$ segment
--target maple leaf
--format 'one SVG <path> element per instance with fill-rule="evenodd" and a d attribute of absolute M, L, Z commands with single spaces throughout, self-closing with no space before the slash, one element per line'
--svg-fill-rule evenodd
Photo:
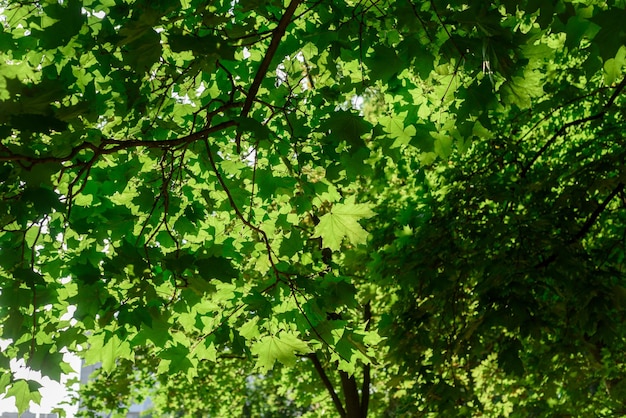
<path fill-rule="evenodd" d="M 41 394 L 39 390 L 41 386 L 38 382 L 19 379 L 9 389 L 5 397 L 15 397 L 15 402 L 19 412 L 22 413 L 28 409 L 31 401 L 37 404 L 41 401 Z"/>
<path fill-rule="evenodd" d="M 298 338 L 294 335 L 283 331 L 278 334 L 278 336 L 272 335 L 263 337 L 251 347 L 251 352 L 258 356 L 257 361 L 257 365 L 263 373 L 272 369 L 276 359 L 287 366 L 292 366 L 296 364 L 296 352 L 306 353 L 309 349 L 306 343 Z"/>
<path fill-rule="evenodd" d="M 344 203 L 334 205 L 330 212 L 320 217 L 320 221 L 315 228 L 315 233 L 314 237 L 321 237 L 323 241 L 323 245 L 334 251 L 339 250 L 344 237 L 353 245 L 357 245 L 365 243 L 367 239 L 368 233 L 358 222 L 359 220 L 369 218 L 376 214 L 370 209 L 370 204 L 356 204 L 353 196 L 346 199 Z"/>

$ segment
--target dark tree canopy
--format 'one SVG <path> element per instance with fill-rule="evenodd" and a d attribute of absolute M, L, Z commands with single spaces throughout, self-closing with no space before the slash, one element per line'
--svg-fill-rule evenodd
<path fill-rule="evenodd" d="M 262 1 L 151 0 L 0 0 L 0 338 L 12 341 L 0 357 L 0 391 L 15 397 L 20 411 L 39 398 L 38 383 L 14 377 L 8 363 L 14 358 L 56 380 L 69 369 L 62 359 L 65 349 L 102 366 L 97 379 L 82 392 L 88 411 L 122 411 L 134 399 L 153 398 L 155 416 L 338 416 L 351 418 L 413 416 L 618 416 L 626 413 L 626 270 L 625 115 L 626 5 L 623 1 L 462 0 Z"/>

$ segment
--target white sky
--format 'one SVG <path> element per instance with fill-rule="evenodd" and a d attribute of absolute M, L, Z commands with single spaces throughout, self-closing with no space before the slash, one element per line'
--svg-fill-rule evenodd
<path fill-rule="evenodd" d="M 42 395 L 41 404 L 38 406 L 31 403 L 30 411 L 34 413 L 51 413 L 53 409 L 59 407 L 60 402 L 69 401 L 68 390 L 63 385 L 53 381 L 46 377 L 42 378 L 40 373 L 26 368 L 23 361 L 11 360 L 11 368 L 16 378 L 23 378 L 35 380 L 44 386 L 39 390 Z M 18 412 L 15 404 L 15 400 L 12 396 L 11 398 L 0 398 L 0 414 L 4 412 Z M 79 371 L 81 366 L 80 359 L 74 355 L 67 353 L 64 356 L 64 360 L 68 362 L 74 370 Z M 70 406 L 64 405 L 61 407 L 67 411 L 67 418 L 73 418 L 77 410 L 77 405 Z M 79 377 L 78 374 L 62 376 L 62 383 L 70 379 Z M 8 345 L 8 341 L 0 341 L 0 349 L 4 349 Z"/>

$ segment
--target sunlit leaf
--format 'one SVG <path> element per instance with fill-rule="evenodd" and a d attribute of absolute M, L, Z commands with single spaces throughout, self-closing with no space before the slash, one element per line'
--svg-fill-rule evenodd
<path fill-rule="evenodd" d="M 272 335 L 263 337 L 257 342 L 252 345 L 251 352 L 257 356 L 257 366 L 261 372 L 266 372 L 272 369 L 276 360 L 287 366 L 293 366 L 297 359 L 296 354 L 301 353 L 306 353 L 309 349 L 306 343 L 297 338 L 295 335 L 285 332 L 281 332 L 277 335 Z"/>
<path fill-rule="evenodd" d="M 360 225 L 358 221 L 372 217 L 376 214 L 370 209 L 370 205 L 364 203 L 356 204 L 354 197 L 346 198 L 344 203 L 335 204 L 329 213 L 321 216 L 319 224 L 315 228 L 315 236 L 322 238 L 323 245 L 334 251 L 339 250 L 344 239 L 347 239 L 350 244 L 354 245 L 365 244 L 368 234 L 366 230 Z"/>

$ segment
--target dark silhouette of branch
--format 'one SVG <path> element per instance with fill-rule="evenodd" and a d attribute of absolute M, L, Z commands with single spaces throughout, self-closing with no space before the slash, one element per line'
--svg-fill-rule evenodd
<path fill-rule="evenodd" d="M 98 156 L 110 154 L 123 150 L 134 148 L 163 148 L 167 149 L 191 143 L 200 140 L 205 139 L 211 134 L 225 130 L 231 127 L 237 126 L 237 122 L 230 120 L 185 136 L 173 139 L 157 140 L 141 140 L 131 139 L 127 140 L 113 139 L 103 139 L 99 145 L 86 141 L 74 147 L 67 155 L 59 157 L 49 156 L 43 156 L 41 157 L 10 153 L 0 155 L 0 161 L 15 161 L 30 164 L 26 167 L 31 167 L 36 164 L 55 162 L 63 162 L 70 161 L 82 151 L 87 150 L 91 150 Z"/>
<path fill-rule="evenodd" d="M 316 371 L 320 377 L 323 383 L 330 395 L 334 405 L 337 410 L 339 414 L 342 418 L 347 416 L 346 412 L 334 388 L 332 383 L 329 379 L 316 353 L 310 353 L 307 357 L 312 361 Z"/>
<path fill-rule="evenodd" d="M 522 169 L 521 176 L 523 179 L 534 164 L 557 139 L 565 134 L 569 128 L 587 123 L 602 118 L 613 104 L 619 95 L 626 86 L 626 76 L 616 87 L 613 93 L 607 102 L 598 113 L 593 115 L 572 121 L 565 124 L 547 141 L 531 159 L 526 166 Z"/>
<path fill-rule="evenodd" d="M 290 281 L 289 284 L 290 290 L 294 301 L 299 311 L 303 316 L 310 328 L 319 340 L 342 359 L 345 361 L 349 361 L 343 356 L 329 343 L 326 340 L 320 333 L 310 320 L 297 298 L 296 292 L 300 293 L 306 300 L 306 296 Z"/>
<path fill-rule="evenodd" d="M 342 371 L 339 371 L 342 387 L 346 404 L 347 416 L 351 418 L 361 418 L 360 401 L 355 377 L 350 375 L 346 372 Z"/>
<path fill-rule="evenodd" d="M 606 90 L 610 88 L 606 86 L 603 86 L 588 93 L 578 96 L 563 103 L 553 108 L 542 117 L 523 133 L 514 143 L 516 145 L 520 144 L 523 140 L 529 136 L 536 128 L 547 120 L 551 118 L 555 113 L 571 105 L 579 102 L 583 100 L 588 98 L 593 97 Z M 513 122 L 519 119 L 521 114 L 523 115 L 532 111 L 532 106 L 527 112 L 523 112 L 513 118 Z M 516 126 L 514 129 L 515 130 L 519 129 Z"/>
<path fill-rule="evenodd" d="M 193 352 L 198 346 L 202 342 L 207 338 L 212 335 L 216 332 L 238 312 L 246 306 L 246 303 L 241 303 L 233 309 L 228 315 L 222 317 L 223 319 L 210 331 L 202 335 L 196 340 L 195 344 L 191 347 L 190 352 Z M 275 282 L 260 291 L 261 295 L 262 294 L 266 293 L 272 289 L 276 286 L 277 282 Z"/>
<path fill-rule="evenodd" d="M 624 184 L 620 182 L 611 192 L 589 216 L 586 220 L 581 228 L 571 239 L 567 241 L 567 246 L 575 243 L 582 239 L 590 230 L 601 214 L 607 207 L 614 197 L 621 193 L 624 189 Z M 546 267 L 557 259 L 557 253 L 553 253 L 543 261 L 534 266 L 537 268 L 542 268 Z"/>
<path fill-rule="evenodd" d="M 276 282 L 281 281 L 282 272 L 279 271 L 275 263 L 273 256 L 274 253 L 271 247 L 269 238 L 264 230 L 253 224 L 246 218 L 237 205 L 229 188 L 226 184 L 223 177 L 219 171 L 209 144 L 205 137 L 204 142 L 208 157 L 209 157 L 209 161 L 221 187 L 227 195 L 231 207 L 241 222 L 248 227 L 259 234 L 260 237 L 266 248 L 269 261 L 276 278 Z"/>
<path fill-rule="evenodd" d="M 277 51 L 281 40 L 284 35 L 289 24 L 297 8 L 300 4 L 302 0 L 292 0 L 282 16 L 274 32 L 266 53 L 251 84 L 240 115 L 242 119 L 246 117 L 250 111 L 261 84 L 266 75 L 272 60 Z M 238 134 L 236 140 L 237 152 L 239 153 L 241 148 L 240 143 L 240 134 Z"/>
<path fill-rule="evenodd" d="M 440 14 L 439 13 L 433 0 L 431 0 L 430 3 L 431 7 L 444 31 L 454 47 L 457 51 L 459 53 L 460 57 L 459 61 L 461 61 L 465 56 L 465 54 L 463 50 L 458 46 L 447 27 L 443 21 Z"/>
<path fill-rule="evenodd" d="M 371 368 L 370 364 L 363 364 L 363 378 L 361 392 L 361 402 L 360 407 L 361 413 L 362 418 L 366 418 L 368 410 L 369 404 L 369 394 L 371 379 Z M 365 329 L 366 331 L 369 330 L 372 315 L 371 310 L 371 304 L 368 300 L 364 307 L 364 320 L 366 324 Z"/>
<path fill-rule="evenodd" d="M 587 219 L 577 234 L 573 237 L 572 237 L 568 243 L 569 244 L 575 243 L 584 237 L 595 223 L 597 219 L 600 215 L 603 212 L 614 197 L 624 190 L 624 184 L 620 182 L 611 192 L 605 199 L 594 211 Z"/>

